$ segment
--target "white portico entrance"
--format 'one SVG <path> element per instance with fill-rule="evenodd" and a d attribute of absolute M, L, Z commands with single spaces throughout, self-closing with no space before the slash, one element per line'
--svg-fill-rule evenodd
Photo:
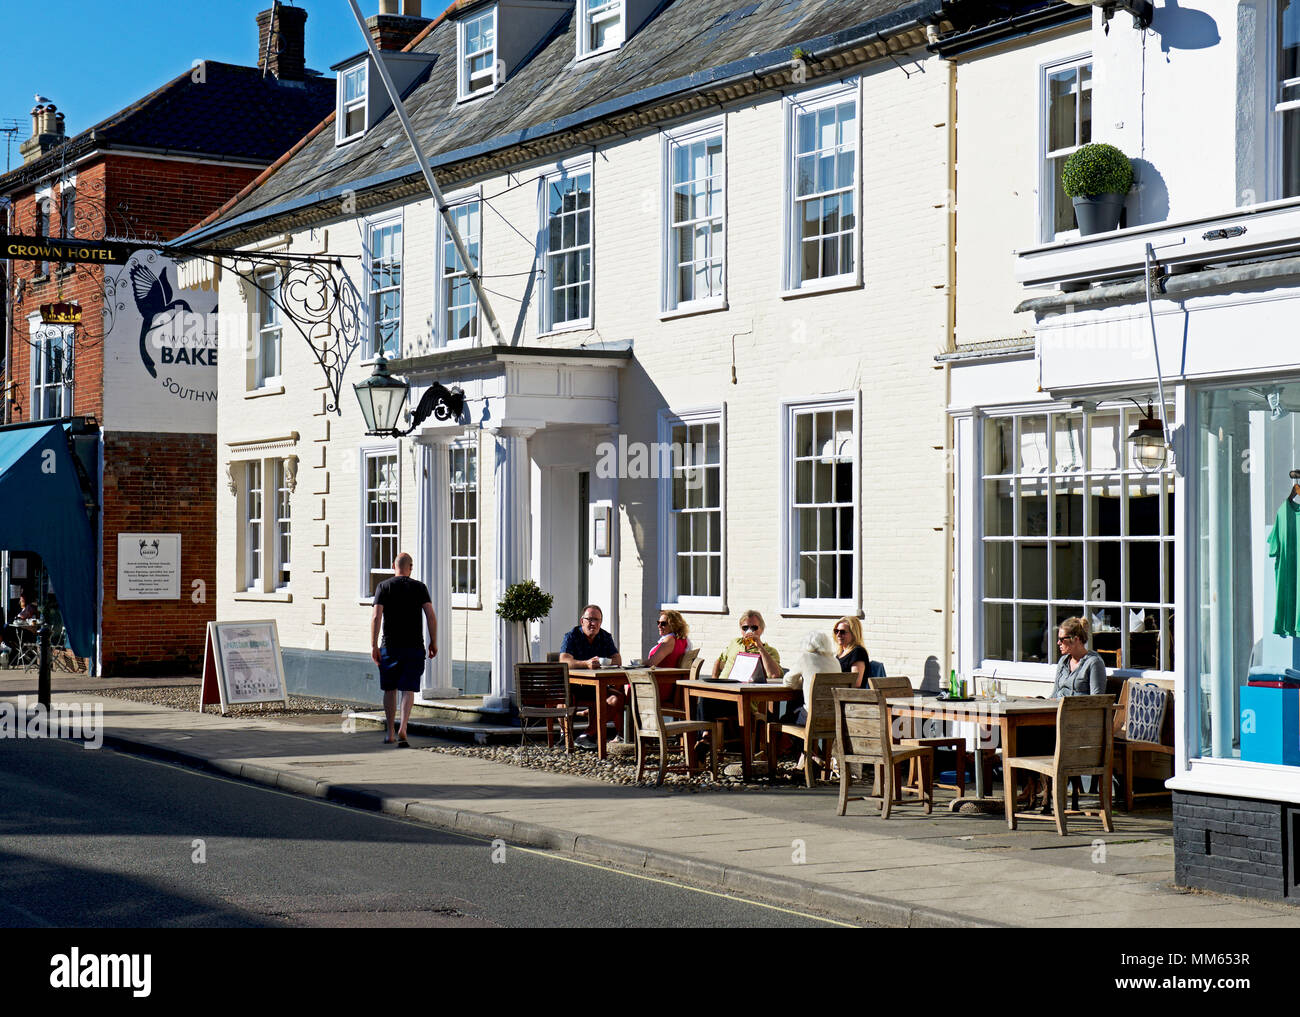
<path fill-rule="evenodd" d="M 392 363 L 389 370 L 411 380 L 413 405 L 432 382 L 464 390 L 466 411 L 460 422 L 429 420 L 412 437 L 420 448 L 419 521 L 420 572 L 426 579 L 441 630 L 452 609 L 449 445 L 475 427 L 492 437 L 481 445 L 480 491 L 492 514 L 492 530 L 479 549 L 484 573 L 483 608 L 493 613 L 492 645 L 472 647 L 470 651 L 491 658 L 491 691 L 484 708 L 508 710 L 513 692 L 513 666 L 526 658 L 523 628 L 494 616 L 499 597 L 510 584 L 531 578 L 555 598 L 551 614 L 528 633 L 533 659 L 543 659 L 575 623 L 583 603 L 602 604 L 608 629 L 617 637 L 617 478 L 596 475 L 599 444 L 617 440 L 619 372 L 633 356 L 628 349 L 579 350 L 496 346 L 446 351 Z M 422 699 L 452 695 L 452 652 L 449 645 L 427 668 Z M 597 532 L 604 536 L 600 548 L 594 544 Z"/>

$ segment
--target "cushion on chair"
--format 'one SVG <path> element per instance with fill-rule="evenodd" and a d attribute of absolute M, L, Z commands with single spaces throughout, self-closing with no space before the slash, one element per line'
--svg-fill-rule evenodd
<path fill-rule="evenodd" d="M 1126 736 L 1130 741 L 1159 743 L 1168 699 L 1166 691 L 1153 684 L 1144 684 L 1132 683 L 1129 690 L 1125 730 Z"/>

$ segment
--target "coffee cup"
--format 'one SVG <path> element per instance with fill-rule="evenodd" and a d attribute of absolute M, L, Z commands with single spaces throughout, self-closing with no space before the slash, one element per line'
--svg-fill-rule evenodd
<path fill-rule="evenodd" d="M 601 667 L 609 667 L 612 662 L 612 658 L 606 657 L 599 657 L 598 662 Z"/>

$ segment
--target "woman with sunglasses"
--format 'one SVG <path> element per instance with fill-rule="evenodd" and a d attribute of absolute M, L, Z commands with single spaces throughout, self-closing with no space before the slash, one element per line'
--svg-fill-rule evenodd
<path fill-rule="evenodd" d="M 673 610 L 665 610 L 660 612 L 657 624 L 659 640 L 646 654 L 645 667 L 677 668 L 688 648 L 688 626 L 681 614 Z M 661 703 L 666 706 L 674 704 L 678 693 L 676 684 L 677 676 L 662 678 L 656 675 Z M 612 692 L 607 698 L 607 704 L 617 710 L 622 710 L 630 695 L 630 686 L 625 686 L 622 693 Z"/>
<path fill-rule="evenodd" d="M 740 636 L 733 640 L 715 662 L 713 670 L 713 678 L 727 681 L 739 653 L 757 653 L 768 680 L 776 681 L 782 677 L 779 652 L 762 641 L 762 635 L 765 628 L 764 620 L 759 612 L 751 610 L 740 615 Z"/>
<path fill-rule="evenodd" d="M 867 679 L 870 668 L 870 657 L 863 643 L 862 632 L 859 618 L 846 616 L 839 619 L 833 627 L 837 658 L 842 672 L 855 674 L 854 688 L 862 689 L 867 687 Z"/>

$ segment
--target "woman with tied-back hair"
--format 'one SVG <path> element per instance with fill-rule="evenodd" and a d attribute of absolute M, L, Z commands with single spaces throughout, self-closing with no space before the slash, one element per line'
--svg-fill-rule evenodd
<path fill-rule="evenodd" d="M 860 621 L 855 617 L 845 616 L 836 621 L 833 628 L 837 657 L 840 669 L 844 673 L 852 672 L 855 676 L 854 687 L 861 689 L 866 688 L 870 669 L 870 657 L 864 645 Z"/>
<path fill-rule="evenodd" d="M 806 722 L 807 714 L 802 691 L 816 674 L 841 672 L 842 668 L 827 634 L 822 630 L 812 630 L 806 634 L 799 647 L 800 653 L 782 680 L 785 686 L 802 690 L 798 697 L 780 705 L 785 707 L 784 722 L 798 725 Z"/>

